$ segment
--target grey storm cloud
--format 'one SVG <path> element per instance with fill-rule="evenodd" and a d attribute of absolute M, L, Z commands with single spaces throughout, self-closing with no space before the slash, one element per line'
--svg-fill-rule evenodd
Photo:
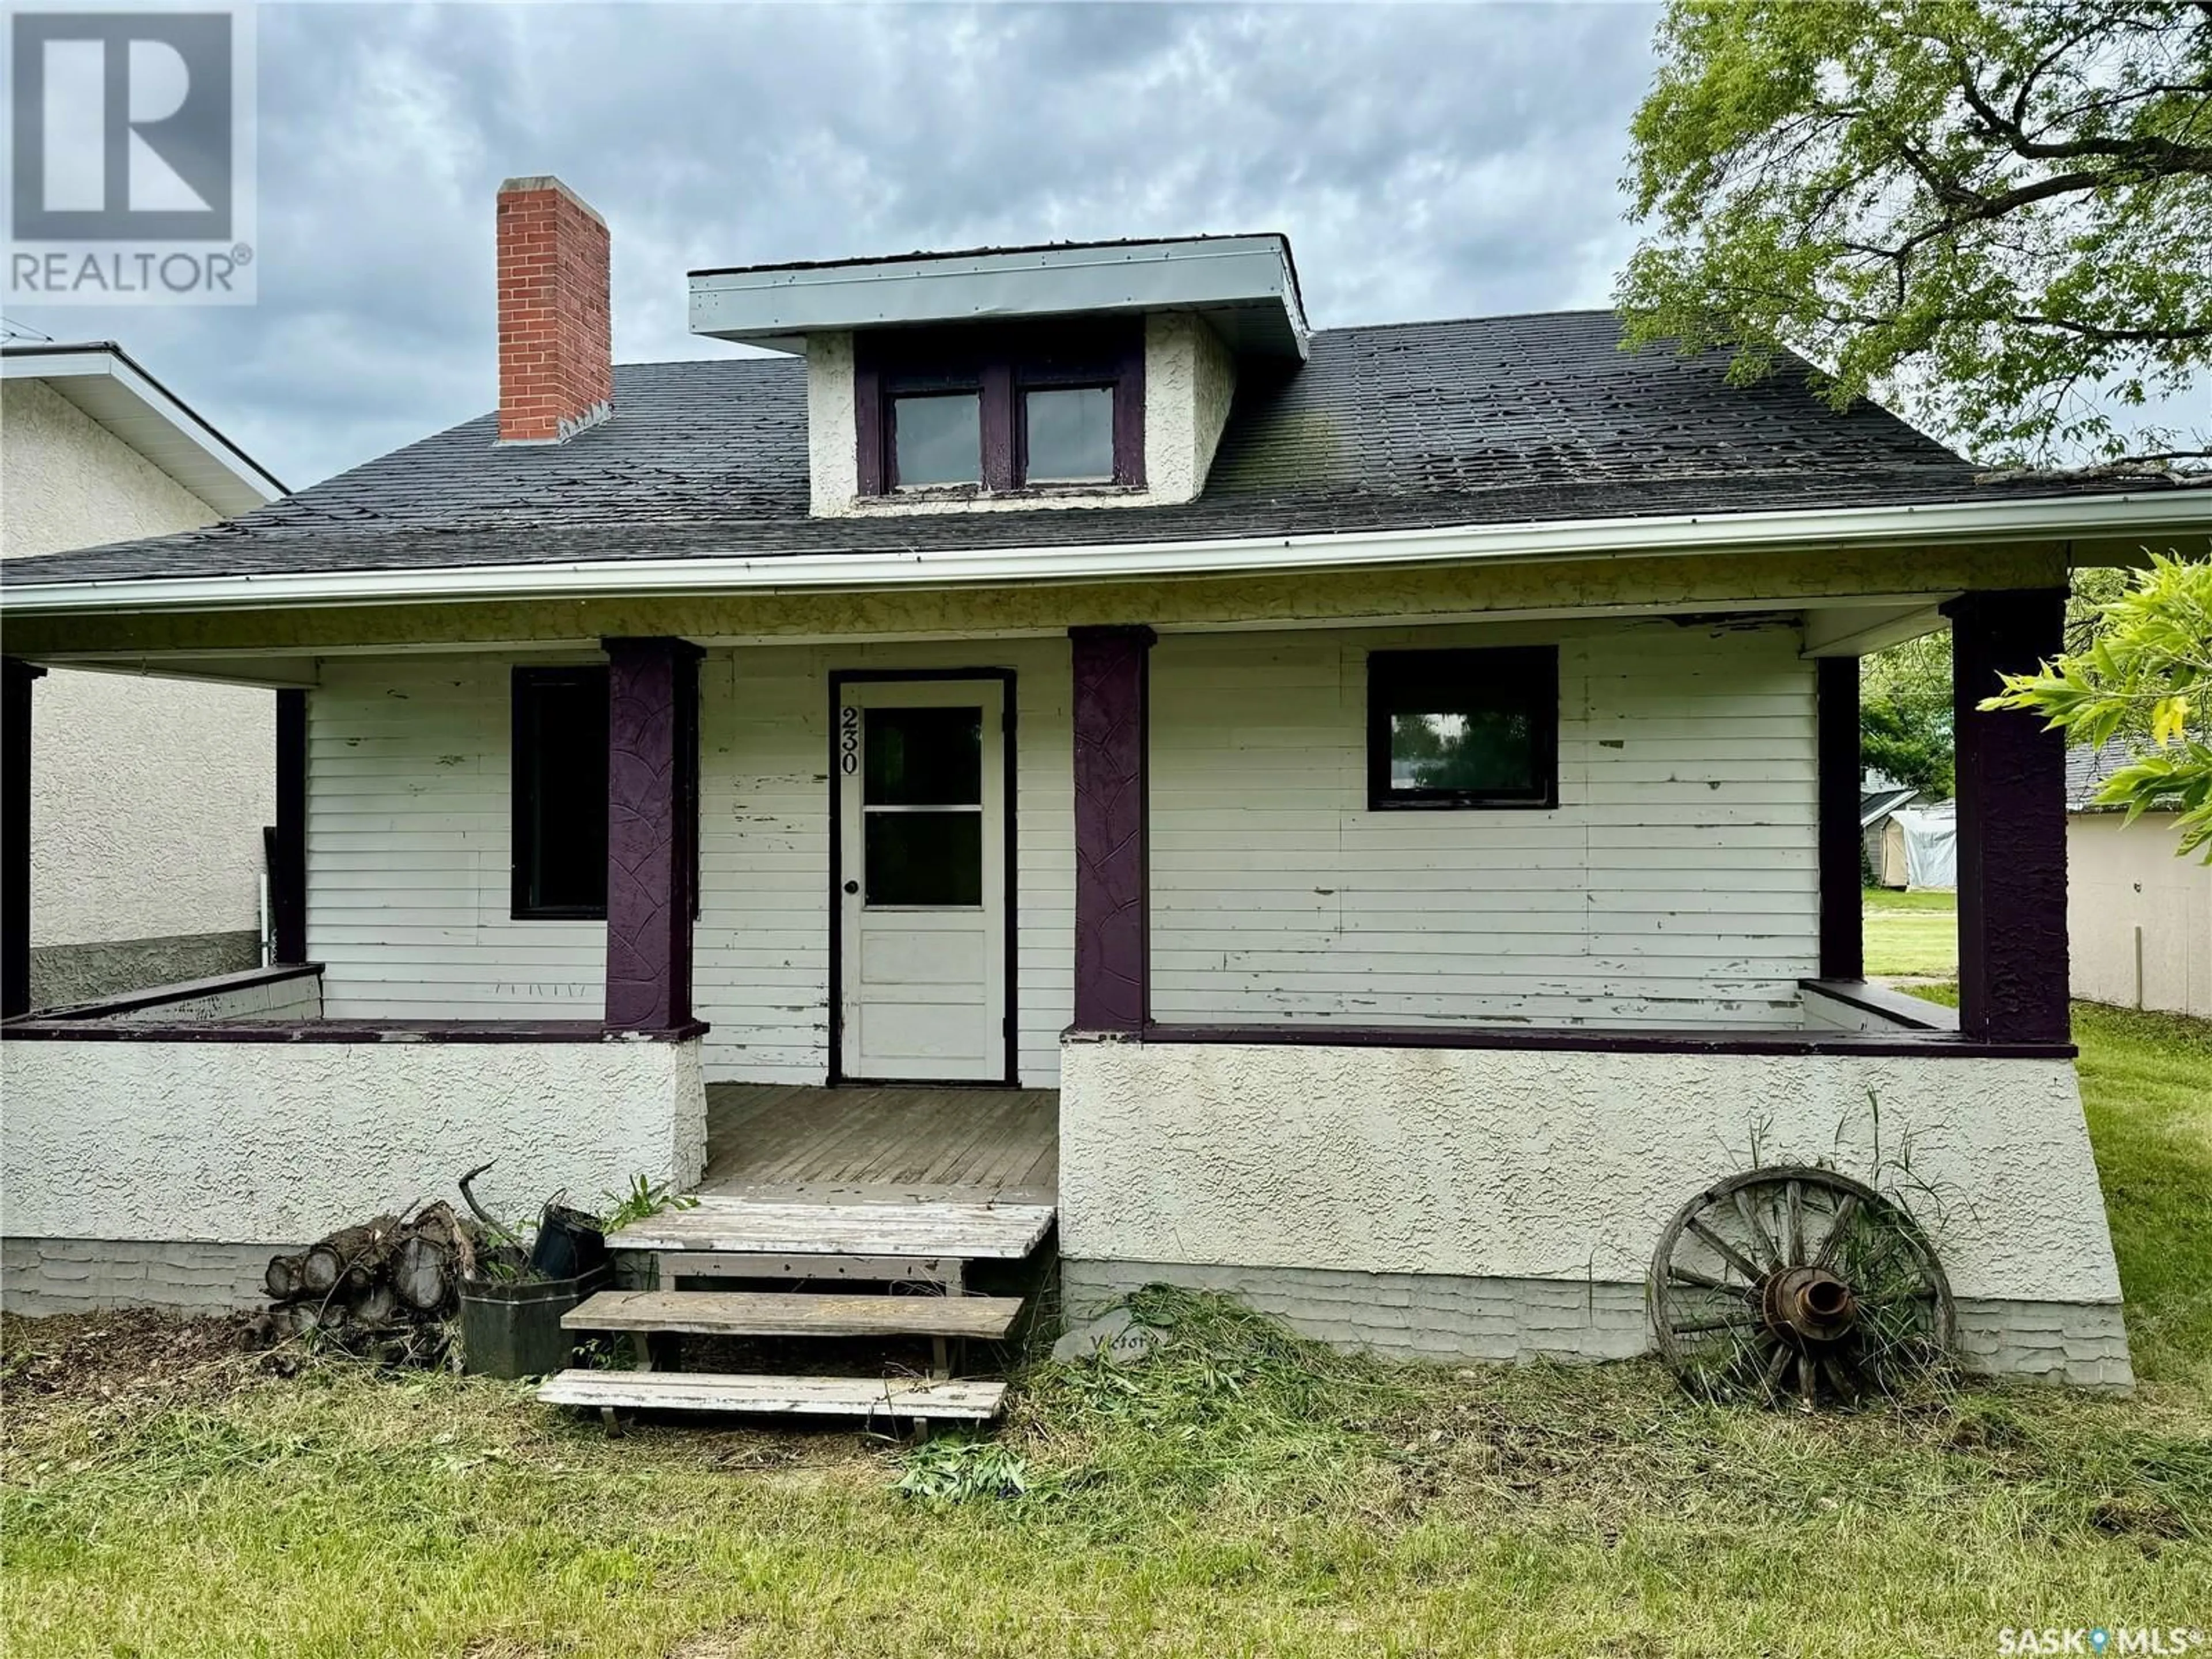
<path fill-rule="evenodd" d="M 696 266 L 1067 239 L 1279 228 L 1292 237 L 1310 310 L 1320 326 L 1601 304 L 1633 240 L 1618 191 L 1628 118 L 1650 79 L 1652 11 L 1622 6 L 264 6 L 259 10 L 259 304 L 251 308 L 9 308 L 10 318 L 63 338 L 115 337 L 295 488 L 485 409 L 493 402 L 492 197 L 505 175 L 556 172 L 604 213 L 612 230 L 616 356 L 626 362 L 730 351 L 685 331 L 684 272 Z"/>

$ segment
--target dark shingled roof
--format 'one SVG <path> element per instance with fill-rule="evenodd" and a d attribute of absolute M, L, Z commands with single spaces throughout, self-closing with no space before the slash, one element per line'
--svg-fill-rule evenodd
<path fill-rule="evenodd" d="M 810 518 L 804 364 L 796 360 L 749 358 L 617 366 L 614 418 L 558 446 L 497 447 L 489 413 L 240 518 L 202 531 L 5 564 L 0 576 L 9 586 L 131 577 L 186 577 L 621 559 L 1079 544 L 1920 502 L 2055 493 L 2052 483 L 1978 484 L 1969 465 L 1886 411 L 1863 402 L 1838 415 L 1808 389 L 1800 363 L 1749 387 L 1727 383 L 1724 356 L 1620 351 L 1616 316 L 1598 311 L 1320 331 L 1304 368 L 1242 385 L 1202 498 L 1185 505 L 885 517 Z"/>

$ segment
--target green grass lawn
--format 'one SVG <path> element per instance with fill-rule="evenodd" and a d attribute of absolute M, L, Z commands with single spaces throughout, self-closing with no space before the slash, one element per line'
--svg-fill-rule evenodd
<path fill-rule="evenodd" d="M 1864 946 L 1867 974 L 1880 977 L 1941 977 L 1956 975 L 1958 969 L 1955 893 L 1941 890 L 1905 891 L 1868 888 L 1863 894 Z"/>
<path fill-rule="evenodd" d="M 1144 1364 L 1038 1366 L 993 1452 L 937 1451 L 942 1468 L 1004 1479 L 1013 1459 L 1028 1492 L 946 1503 L 900 1496 L 901 1454 L 853 1436 L 645 1427 L 621 1438 L 536 1407 L 521 1387 L 310 1361 L 288 1377 L 247 1357 L 160 1357 L 141 1321 L 11 1322 L 0 1481 L 9 1655 L 722 1656 L 1111 1654 L 1992 1655 L 2005 1626 L 2212 1622 L 2212 1026 L 2085 1007 L 2078 1015 L 2085 1091 L 2126 1289 L 2139 1390 L 2127 1400 L 2027 1387 L 1982 1388 L 1855 1416 L 1816 1418 L 1691 1404 L 1656 1367 L 1417 1369 L 1346 1358 L 1310 1348 L 1222 1304 L 1182 1303 L 1167 1347 Z M 93 1368 L 66 1392 L 40 1393 L 37 1380 L 65 1352 Z"/>

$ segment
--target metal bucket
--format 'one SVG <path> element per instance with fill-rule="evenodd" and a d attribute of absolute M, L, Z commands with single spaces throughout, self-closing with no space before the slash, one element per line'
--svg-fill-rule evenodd
<path fill-rule="evenodd" d="M 611 1280 L 611 1269 L 603 1265 L 571 1279 L 533 1280 L 464 1280 L 459 1290 L 459 1321 L 464 1371 L 470 1374 L 511 1380 L 545 1375 L 567 1368 L 573 1361 L 576 1336 L 562 1327 L 561 1317 Z"/>

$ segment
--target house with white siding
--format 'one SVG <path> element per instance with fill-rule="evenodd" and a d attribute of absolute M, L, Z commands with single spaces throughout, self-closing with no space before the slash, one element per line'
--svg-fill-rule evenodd
<path fill-rule="evenodd" d="M 1648 1349 L 1647 1269 L 1671 1216 L 1721 1179 L 1769 1165 L 1835 1172 L 1908 1208 L 1948 1277 L 1946 1336 L 1969 1365 L 2105 1384 L 2129 1377 L 2121 1301 L 2068 1034 L 2063 754 L 2031 717 L 1980 710 L 1998 675 L 2057 650 L 2069 568 L 2212 534 L 2212 501 L 2145 483 L 1993 481 L 1875 406 L 1832 410 L 1793 374 L 1737 386 L 1716 357 L 1625 353 L 1606 312 L 1315 330 L 1281 236 L 1198 236 L 691 272 L 693 331 L 768 353 L 611 366 L 604 222 L 555 179 L 501 192 L 499 410 L 210 531 L 135 541 L 4 573 L 11 712 L 41 660 L 119 657 L 280 696 L 279 842 L 301 878 L 271 970 L 64 1018 L 15 1008 L 4 1029 L 7 1290 L 19 1305 L 117 1294 L 225 1299 L 255 1282 L 268 1251 L 444 1190 L 473 1164 L 508 1211 L 650 1178 L 705 1200 L 615 1241 L 657 1258 L 696 1329 L 781 1329 L 720 1281 L 982 1283 L 989 1264 L 1051 1250 L 1077 1315 L 1152 1280 L 1230 1289 L 1312 1331 L 1400 1353 L 1607 1358 Z M 1945 627 L 1956 641 L 1963 981 L 1956 1012 L 1866 985 L 1859 952 L 1858 655 Z M 613 1404 L 758 1402 L 744 1379 L 678 1372 Z"/>

